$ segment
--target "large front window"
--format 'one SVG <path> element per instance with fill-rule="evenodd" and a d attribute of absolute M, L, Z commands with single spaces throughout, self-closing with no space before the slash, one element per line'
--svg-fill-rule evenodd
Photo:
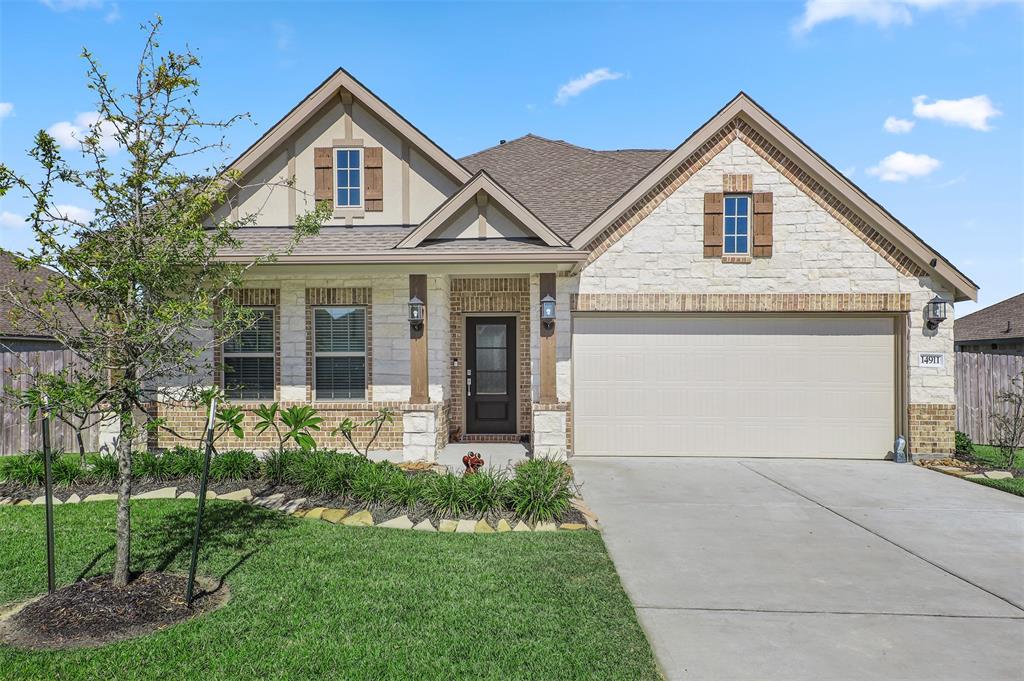
<path fill-rule="evenodd" d="M 255 323 L 225 342 L 223 348 L 223 386 L 225 394 L 229 399 L 257 400 L 274 399 L 275 373 L 274 310 L 266 308 L 255 309 Z"/>
<path fill-rule="evenodd" d="M 731 255 L 749 255 L 750 197 L 746 195 L 727 195 L 725 199 L 724 212 L 724 254 Z"/>
<path fill-rule="evenodd" d="M 314 380 L 315 396 L 317 400 L 366 400 L 366 309 L 362 307 L 316 307 L 314 311 Z"/>
<path fill-rule="evenodd" d="M 335 149 L 336 207 L 347 208 L 358 207 L 362 206 L 362 149 L 344 149 Z"/>

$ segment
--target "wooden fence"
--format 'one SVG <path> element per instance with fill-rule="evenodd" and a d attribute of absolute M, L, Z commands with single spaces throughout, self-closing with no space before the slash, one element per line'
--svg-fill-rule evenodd
<path fill-rule="evenodd" d="M 957 430 L 964 432 L 977 444 L 992 444 L 995 437 L 991 416 L 994 410 L 1003 408 L 996 396 L 1009 390 L 1011 378 L 1024 372 L 1024 354 L 1002 354 L 959 351 L 955 353 Z"/>
<path fill-rule="evenodd" d="M 7 388 L 12 386 L 21 390 L 31 386 L 32 374 L 55 372 L 75 364 L 75 355 L 69 350 L 58 348 L 0 352 L 0 445 L 0 455 L 15 454 L 42 448 L 41 424 L 39 419 L 30 420 L 28 410 L 16 408 L 6 397 Z M 61 449 L 71 452 L 78 452 L 78 446 L 74 430 L 58 419 L 53 419 L 51 427 L 51 444 L 54 450 Z M 87 451 L 97 451 L 99 441 L 99 427 L 92 427 L 82 434 Z"/>

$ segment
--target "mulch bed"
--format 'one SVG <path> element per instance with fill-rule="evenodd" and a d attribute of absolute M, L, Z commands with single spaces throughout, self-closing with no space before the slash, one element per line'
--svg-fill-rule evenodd
<path fill-rule="evenodd" d="M 0 641 L 16 647 L 34 649 L 61 649 L 99 646 L 150 633 L 215 609 L 225 604 L 229 598 L 227 587 L 206 579 L 197 579 L 196 596 L 190 609 L 185 603 L 186 576 L 171 573 L 147 572 L 135 576 L 126 587 L 117 588 L 112 585 L 112 576 L 105 575 L 77 582 L 31 602 L 0 623 Z"/>

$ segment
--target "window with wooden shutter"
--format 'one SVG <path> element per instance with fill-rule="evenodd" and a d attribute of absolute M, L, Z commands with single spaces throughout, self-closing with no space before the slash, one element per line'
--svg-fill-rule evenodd
<path fill-rule="evenodd" d="M 723 192 L 710 192 L 704 194 L 704 257 L 714 257 L 722 255 L 723 234 L 722 230 L 723 220 Z"/>
<path fill-rule="evenodd" d="M 333 203 L 334 199 L 333 192 L 333 162 L 332 147 L 315 147 L 314 152 L 314 197 L 317 202 L 328 201 Z"/>
<path fill-rule="evenodd" d="M 383 147 L 366 147 L 363 154 L 365 182 L 365 210 L 369 212 L 379 212 L 383 210 Z"/>
<path fill-rule="evenodd" d="M 773 194 L 769 192 L 754 192 L 753 197 L 753 241 L 752 256 L 757 257 L 771 257 L 773 245 Z"/>

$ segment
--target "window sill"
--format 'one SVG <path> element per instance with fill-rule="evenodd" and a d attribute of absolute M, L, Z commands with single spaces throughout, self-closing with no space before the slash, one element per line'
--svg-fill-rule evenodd
<path fill-rule="evenodd" d="M 355 208 L 341 208 L 335 207 L 333 211 L 332 218 L 336 219 L 349 218 L 360 218 L 365 217 L 365 210 L 363 207 Z"/>
<path fill-rule="evenodd" d="M 748 264 L 752 263 L 753 258 L 749 255 L 723 255 L 721 259 L 722 263 L 729 264 Z"/>

